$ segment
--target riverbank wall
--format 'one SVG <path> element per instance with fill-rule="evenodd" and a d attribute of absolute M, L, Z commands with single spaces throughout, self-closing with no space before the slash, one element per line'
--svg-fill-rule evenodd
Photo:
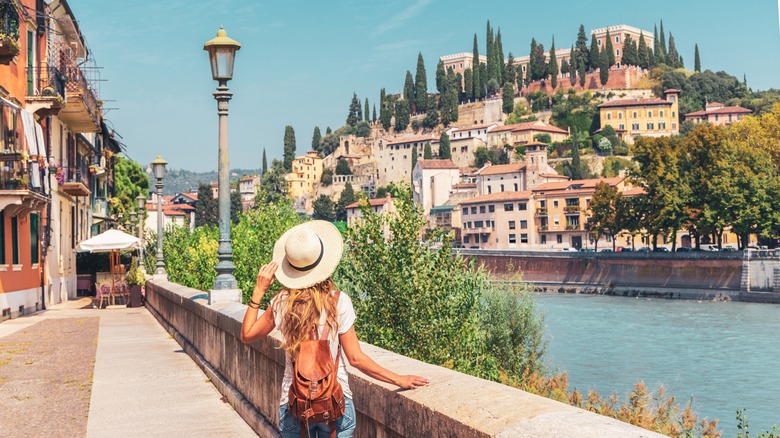
<path fill-rule="evenodd" d="M 696 252 L 678 253 L 624 252 L 612 253 L 499 251 L 487 250 L 461 250 L 456 252 L 463 256 L 473 257 L 487 269 L 495 282 L 529 282 L 539 292 L 605 294 L 635 297 L 650 297 L 676 299 L 714 300 L 731 300 L 780 303 L 780 251 Z"/>

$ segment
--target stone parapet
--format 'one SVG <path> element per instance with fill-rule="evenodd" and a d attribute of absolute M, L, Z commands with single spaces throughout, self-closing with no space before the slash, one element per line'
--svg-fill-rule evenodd
<path fill-rule="evenodd" d="M 358 419 L 357 437 L 416 437 L 447 436 L 470 437 L 653 437 L 661 435 L 606 417 L 496 383 L 418 361 L 363 343 L 362 349 L 379 364 L 397 372 L 427 376 L 431 381 L 431 385 L 411 391 L 402 391 L 392 385 L 377 381 L 348 366 Z M 241 343 L 239 337 L 245 306 L 237 303 L 217 303 L 211 306 L 207 305 L 207 293 L 162 280 L 147 281 L 147 307 L 202 368 L 237 411 L 260 436 L 278 436 L 273 425 L 277 424 L 281 382 L 284 369 L 284 351 L 278 348 L 281 340 L 276 330 L 264 340 L 248 345 Z"/>

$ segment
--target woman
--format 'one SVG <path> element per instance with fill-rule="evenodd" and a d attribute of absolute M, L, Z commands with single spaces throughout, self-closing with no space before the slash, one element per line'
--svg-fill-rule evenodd
<path fill-rule="evenodd" d="M 260 268 L 255 288 L 242 324 L 241 341 L 251 343 L 264 337 L 276 327 L 280 328 L 286 353 L 286 361 L 280 401 L 279 426 L 282 436 L 292 438 L 301 436 L 299 420 L 289 413 L 288 394 L 293 378 L 293 361 L 296 357 L 302 342 L 308 340 L 315 326 L 319 337 L 325 326 L 329 325 L 331 356 L 335 361 L 339 354 L 337 379 L 342 388 L 345 401 L 344 415 L 335 422 L 336 432 L 339 438 L 352 437 L 355 427 L 355 413 L 348 381 L 344 357 L 354 367 L 374 378 L 407 389 L 414 389 L 428 384 L 428 379 L 418 376 L 396 374 L 378 365 L 361 350 L 353 325 L 356 317 L 350 298 L 346 294 L 337 292 L 330 277 L 338 265 L 342 254 L 343 242 L 339 231 L 331 223 L 324 221 L 310 221 L 292 228 L 279 238 L 274 247 L 273 261 Z M 283 289 L 271 302 L 265 312 L 258 318 L 259 304 L 275 278 L 282 284 Z M 329 436 L 331 429 L 327 423 L 309 423 L 309 432 L 321 437 Z"/>

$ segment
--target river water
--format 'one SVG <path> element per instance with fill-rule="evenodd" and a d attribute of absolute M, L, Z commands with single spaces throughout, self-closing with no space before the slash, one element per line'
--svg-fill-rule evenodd
<path fill-rule="evenodd" d="M 617 393 L 625 401 L 635 382 L 642 379 L 650 391 L 656 392 L 662 383 L 668 395 L 674 395 L 683 406 L 693 396 L 693 406 L 700 418 L 719 419 L 719 428 L 725 437 L 737 436 L 736 409 L 746 407 L 750 430 L 753 435 L 769 430 L 774 423 L 780 425 L 780 305 L 731 302 L 706 302 L 563 294 L 536 294 L 536 303 L 546 314 L 547 333 L 549 337 L 548 360 L 560 370 L 569 372 L 569 389 L 578 388 L 585 396 L 588 389 L 596 389 L 601 396 Z"/>

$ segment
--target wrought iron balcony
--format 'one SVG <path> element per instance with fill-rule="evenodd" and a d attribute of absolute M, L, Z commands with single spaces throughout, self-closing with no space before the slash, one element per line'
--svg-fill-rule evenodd
<path fill-rule="evenodd" d="M 535 212 L 536 216 L 546 216 L 548 215 L 547 208 L 542 207 L 535 210 L 537 211 Z"/>
<path fill-rule="evenodd" d="M 537 231 L 547 231 L 549 230 L 549 226 L 546 224 L 542 225 L 539 225 L 535 228 L 537 228 Z"/>
<path fill-rule="evenodd" d="M 4 209 L 10 216 L 31 211 L 40 211 L 49 200 L 44 191 L 45 166 L 35 160 L 29 160 L 23 152 L 9 152 L 0 152 L 0 209 Z"/>
<path fill-rule="evenodd" d="M 65 106 L 66 98 L 66 79 L 57 68 L 51 66 L 47 67 L 40 67 L 28 68 L 28 94 L 27 99 L 28 105 L 28 109 L 35 113 L 45 109 L 45 115 L 55 115 Z"/>
<path fill-rule="evenodd" d="M 0 64 L 8 65 L 20 52 L 19 39 L 19 18 L 16 5 L 9 1 L 0 3 Z"/>
<path fill-rule="evenodd" d="M 72 196 L 89 196 L 91 193 L 90 188 L 90 178 L 89 167 L 85 165 L 63 168 L 63 181 L 61 185 L 63 191 Z"/>
<path fill-rule="evenodd" d="M 88 82 L 83 70 L 80 66 L 74 50 L 65 42 L 56 42 L 54 45 L 56 64 L 60 73 L 66 78 L 65 88 L 66 96 L 66 104 L 59 114 L 60 119 L 67 124 L 71 131 L 81 133 L 98 131 L 101 107 L 93 89 Z"/>
<path fill-rule="evenodd" d="M 566 205 L 568 206 L 564 206 L 564 214 L 567 215 L 579 215 L 581 211 L 579 206 L 570 206 Z"/>
<path fill-rule="evenodd" d="M 565 230 L 569 231 L 576 230 L 581 230 L 580 224 L 567 224 L 565 228 Z"/>

